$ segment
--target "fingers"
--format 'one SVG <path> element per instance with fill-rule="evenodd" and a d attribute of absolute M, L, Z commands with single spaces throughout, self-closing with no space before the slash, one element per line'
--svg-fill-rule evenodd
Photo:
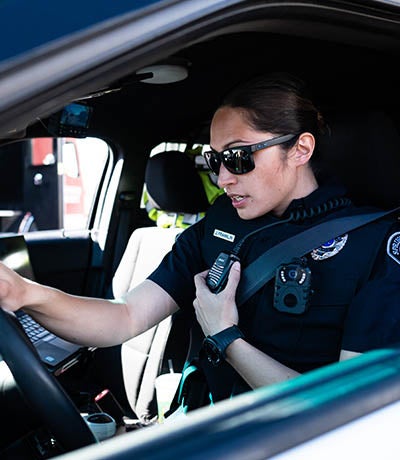
<path fill-rule="evenodd" d="M 240 263 L 237 260 L 232 266 L 230 272 L 229 271 L 228 281 L 225 289 L 234 293 L 236 293 L 236 291 L 239 281 L 240 281 L 241 271 Z"/>
<path fill-rule="evenodd" d="M 205 280 L 207 275 L 209 271 L 208 269 L 204 271 L 195 275 L 195 281 L 197 277 L 197 279 L 201 279 Z"/>
<path fill-rule="evenodd" d="M 228 276 L 228 281 L 225 289 L 229 291 L 233 291 L 235 294 L 238 283 L 240 282 L 241 270 L 240 264 L 237 260 L 232 266 Z M 204 271 L 194 276 L 194 281 L 196 288 L 196 290 L 201 289 L 206 287 L 205 280 L 209 270 Z"/>
<path fill-rule="evenodd" d="M 240 264 L 236 261 L 232 266 L 228 277 L 228 281 L 224 290 L 217 294 L 211 292 L 207 286 L 205 280 L 208 271 L 197 274 L 194 279 L 196 286 L 196 297 L 193 302 L 193 305 L 198 323 L 199 323 L 205 335 L 212 335 L 232 325 L 238 323 L 238 313 L 235 300 L 236 289 L 240 279 Z"/>

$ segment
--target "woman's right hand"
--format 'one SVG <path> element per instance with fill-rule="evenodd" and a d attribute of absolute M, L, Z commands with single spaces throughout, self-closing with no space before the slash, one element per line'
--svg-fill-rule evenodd
<path fill-rule="evenodd" d="M 198 274 L 194 278 L 196 289 L 196 297 L 193 303 L 197 319 L 205 335 L 213 335 L 233 325 L 237 325 L 239 320 L 238 316 L 238 312 L 235 300 L 235 295 L 241 272 L 239 262 L 235 262 L 231 268 L 227 284 L 224 290 L 217 294 L 211 292 L 206 284 L 206 278 L 208 270 Z"/>
<path fill-rule="evenodd" d="M 33 283 L 27 279 L 22 277 L 14 271 L 6 266 L 4 263 L 0 262 L 0 306 L 9 311 L 16 311 L 25 305 L 27 297 L 27 293 L 29 290 L 29 285 Z"/>

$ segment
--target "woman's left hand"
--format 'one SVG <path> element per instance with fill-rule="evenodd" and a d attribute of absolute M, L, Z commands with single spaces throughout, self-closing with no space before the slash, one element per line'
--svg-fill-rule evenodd
<path fill-rule="evenodd" d="M 235 299 L 236 290 L 240 279 L 240 266 L 239 262 L 235 262 L 232 266 L 229 275 L 228 281 L 225 289 L 217 294 L 212 293 L 207 286 L 205 281 L 208 270 L 198 274 L 194 277 L 196 289 L 196 297 L 193 303 L 197 319 L 205 335 L 213 335 L 233 325 L 238 325 L 238 312 Z"/>

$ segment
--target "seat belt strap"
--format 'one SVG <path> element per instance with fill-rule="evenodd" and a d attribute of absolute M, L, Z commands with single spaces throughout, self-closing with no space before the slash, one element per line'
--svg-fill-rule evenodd
<path fill-rule="evenodd" d="M 275 276 L 276 267 L 284 263 L 288 263 L 294 258 L 299 258 L 333 238 L 365 225 L 378 219 L 398 211 L 400 207 L 391 210 L 362 214 L 337 218 L 317 225 L 310 228 L 277 244 L 260 256 L 247 267 L 243 270 L 236 295 L 237 306 L 241 305 L 270 280 Z"/>

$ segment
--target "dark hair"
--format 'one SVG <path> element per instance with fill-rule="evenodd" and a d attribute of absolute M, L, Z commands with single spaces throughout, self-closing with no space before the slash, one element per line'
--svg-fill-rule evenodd
<path fill-rule="evenodd" d="M 224 99 L 221 106 L 228 106 L 234 108 L 241 108 L 245 110 L 245 115 L 250 125 L 257 130 L 270 132 L 276 135 L 282 135 L 291 133 L 300 134 L 304 132 L 309 132 L 315 136 L 317 145 L 319 137 L 323 132 L 324 128 L 323 118 L 312 101 L 305 84 L 301 79 L 293 75 L 285 73 L 275 73 L 256 77 L 234 88 Z M 297 138 L 283 145 L 290 147 L 296 142 Z"/>

